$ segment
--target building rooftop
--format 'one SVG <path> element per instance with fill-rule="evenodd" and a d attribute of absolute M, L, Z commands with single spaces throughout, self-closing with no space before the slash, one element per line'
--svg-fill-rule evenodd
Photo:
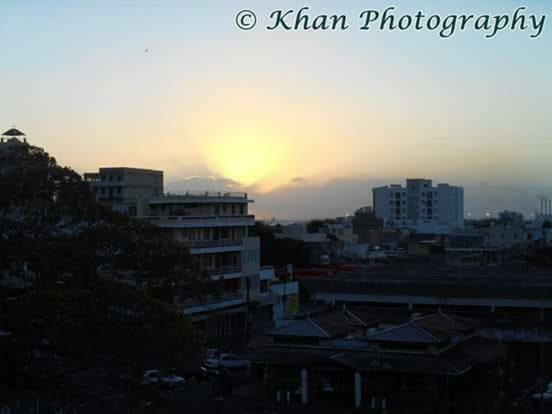
<path fill-rule="evenodd" d="M 139 172 L 144 173 L 148 173 L 163 174 L 163 171 L 159 170 L 147 169 L 142 168 L 126 167 L 122 166 L 124 167 L 101 167 L 98 172 L 90 172 L 83 174 L 86 175 L 97 175 L 103 173 L 107 173 L 117 171 Z"/>
<path fill-rule="evenodd" d="M 12 128 L 2 133 L 3 138 L 4 137 L 20 137 L 25 136 L 25 134 L 19 130 L 15 128 Z"/>
<path fill-rule="evenodd" d="M 351 326 L 367 326 L 376 323 L 377 319 L 361 312 L 345 310 L 331 310 L 329 311 L 323 311 L 314 315 L 309 315 L 304 319 L 294 321 L 284 326 L 271 330 L 267 335 L 274 336 L 294 336 L 301 337 L 332 338 L 342 336 L 347 334 Z"/>
<path fill-rule="evenodd" d="M 496 341 L 473 337 L 438 354 L 431 354 L 376 350 L 347 350 L 336 348 L 332 349 L 314 346 L 310 347 L 305 346 L 275 345 L 259 349 L 248 355 L 247 359 L 254 363 L 263 363 L 282 366 L 305 367 L 320 365 L 337 365 L 364 372 L 375 371 L 400 372 L 424 374 L 451 375 L 460 375 L 481 363 L 490 361 L 498 355 L 501 351 Z"/>
<path fill-rule="evenodd" d="M 366 339 L 373 342 L 390 342 L 428 344 L 439 344 L 450 339 L 450 335 L 444 335 L 448 333 L 444 331 L 431 330 L 422 328 L 411 322 L 411 323 L 379 332 L 369 336 Z"/>
<path fill-rule="evenodd" d="M 187 203 L 211 201 L 216 202 L 228 202 L 251 203 L 255 202 L 248 198 L 248 194 L 243 192 L 222 192 L 200 191 L 186 191 L 188 192 L 167 193 L 161 196 L 154 197 L 148 201 L 151 204 L 182 203 Z"/>
<path fill-rule="evenodd" d="M 410 297 L 464 298 L 507 299 L 519 299 L 532 301 L 547 308 L 552 306 L 552 293 L 543 299 L 544 285 L 532 285 L 521 282 L 517 283 L 509 283 L 497 280 L 437 280 L 398 280 L 356 279 L 336 276 L 316 279 L 312 278 L 302 279 L 301 283 L 309 292 L 328 292 L 346 294 L 364 294 L 383 298 L 391 296 Z"/>

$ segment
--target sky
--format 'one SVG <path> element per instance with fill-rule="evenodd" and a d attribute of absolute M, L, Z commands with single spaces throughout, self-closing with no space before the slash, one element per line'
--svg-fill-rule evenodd
<path fill-rule="evenodd" d="M 524 5 L 528 14 L 552 14 L 552 2 L 546 0 L 465 2 L 417 0 L 404 1 L 213 0 L 193 1 L 183 0 L 2 0 L 0 7 L 0 92 L 0 129 L 15 125 L 29 135 L 29 140 L 79 172 L 92 171 L 103 165 L 163 169 L 168 190 L 198 189 L 248 191 L 256 201 L 252 210 L 261 218 L 298 219 L 341 216 L 371 203 L 371 187 L 402 182 L 408 177 L 423 177 L 466 187 L 466 210 L 476 217 L 506 209 L 532 214 L 543 196 L 552 197 L 552 76 L 552 22 L 548 22 L 541 37 L 532 40 L 525 32 L 501 32 L 492 40 L 471 29 L 442 40 L 435 32 L 349 31 L 336 32 L 268 31 L 263 27 L 271 10 L 310 7 L 312 15 L 324 13 L 357 16 L 362 10 L 395 6 L 400 14 L 421 9 L 429 13 L 510 13 Z M 261 23 L 251 31 L 237 29 L 235 16 L 242 8 L 255 11 Z"/>

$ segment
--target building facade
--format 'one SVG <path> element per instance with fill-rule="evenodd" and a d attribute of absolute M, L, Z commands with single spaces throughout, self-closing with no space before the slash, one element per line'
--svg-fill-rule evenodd
<path fill-rule="evenodd" d="M 448 184 L 439 184 L 433 187 L 432 180 L 424 179 L 407 179 L 406 186 L 394 185 L 373 188 L 373 203 L 376 216 L 384 221 L 385 228 L 406 228 L 419 233 L 429 233 L 444 234 L 464 227 L 464 191 L 462 187 L 452 186 Z"/>
<path fill-rule="evenodd" d="M 100 168 L 98 172 L 84 174 L 84 179 L 89 185 L 96 196 L 97 201 L 112 208 L 115 211 L 132 216 L 138 216 L 147 214 L 147 200 L 152 197 L 163 195 L 163 172 L 155 170 L 121 167 L 115 168 Z"/>
<path fill-rule="evenodd" d="M 182 194 L 167 194 L 150 198 L 147 202 L 147 214 L 139 218 L 164 229 L 168 238 L 181 243 L 189 248 L 192 255 L 198 260 L 201 269 L 209 274 L 212 279 L 223 281 L 225 293 L 235 293 L 245 289 L 245 277 L 249 278 L 250 290 L 259 290 L 260 249 L 258 238 L 249 237 L 249 228 L 255 224 L 255 216 L 248 214 L 248 204 L 254 202 L 244 193 L 212 193 L 208 192 L 196 193 L 189 192 Z"/>
<path fill-rule="evenodd" d="M 218 341 L 223 347 L 238 348 L 255 324 L 271 323 L 278 315 L 277 306 L 291 297 L 299 295 L 297 283 L 289 280 L 281 293 L 281 283 L 272 267 L 260 267 L 260 241 L 258 237 L 251 237 L 249 230 L 255 223 L 255 216 L 249 213 L 248 205 L 254 202 L 244 193 L 216 192 L 189 192 L 178 194 L 163 193 L 163 171 L 132 168 L 100 168 L 98 173 L 88 173 L 83 176 L 99 202 L 117 211 L 162 228 L 168 239 L 173 240 L 187 247 L 199 266 L 217 286 L 218 295 L 202 298 L 179 298 L 176 304 L 196 325 L 204 334 L 207 341 Z M 254 304 L 255 312 L 250 312 Z"/>

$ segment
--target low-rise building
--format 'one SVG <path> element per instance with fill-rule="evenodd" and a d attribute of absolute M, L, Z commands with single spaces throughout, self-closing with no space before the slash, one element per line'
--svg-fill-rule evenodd
<path fill-rule="evenodd" d="M 491 389 L 482 385 L 497 379 L 502 369 L 499 359 L 505 350 L 496 340 L 488 340 L 475 335 L 475 321 L 442 313 L 423 315 L 402 314 L 402 320 L 396 312 L 379 312 L 345 308 L 341 310 L 326 310 L 289 323 L 267 333 L 274 340 L 273 344 L 254 352 L 248 357 L 255 368 L 262 370 L 266 388 L 271 391 L 271 397 L 279 401 L 334 404 L 338 401 L 343 411 L 347 407 L 384 412 L 408 413 L 414 407 L 420 412 L 443 412 L 452 411 L 462 413 L 473 412 L 477 403 L 476 394 L 489 402 L 500 392 L 499 387 Z M 464 399 L 466 391 L 471 394 L 471 399 Z"/>

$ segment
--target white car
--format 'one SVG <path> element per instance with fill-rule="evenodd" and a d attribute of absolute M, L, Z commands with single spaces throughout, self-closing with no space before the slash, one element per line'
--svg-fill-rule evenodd
<path fill-rule="evenodd" d="M 550 392 L 544 392 L 542 395 L 542 399 L 546 401 L 552 401 L 552 393 Z M 537 393 L 532 395 L 532 398 L 536 400 L 540 400 L 541 398 L 541 393 Z"/>
<path fill-rule="evenodd" d="M 162 375 L 159 370 L 148 370 L 144 373 L 142 383 L 145 384 L 157 384 L 159 383 L 163 385 L 171 388 L 181 386 L 185 384 L 185 379 L 182 377 L 170 374 L 168 375 Z"/>
<path fill-rule="evenodd" d="M 227 369 L 232 370 L 242 369 L 248 366 L 248 361 L 238 359 L 234 354 L 228 353 L 221 353 L 217 355 L 214 355 L 210 358 L 208 357 L 205 364 L 207 368 L 212 369 L 217 369 L 223 367 Z"/>

